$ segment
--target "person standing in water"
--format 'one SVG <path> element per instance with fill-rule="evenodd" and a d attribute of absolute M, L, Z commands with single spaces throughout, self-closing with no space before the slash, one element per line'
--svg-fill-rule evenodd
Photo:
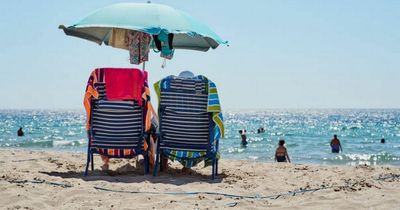
<path fill-rule="evenodd" d="M 331 149 L 333 154 L 334 153 L 339 153 L 339 151 L 342 151 L 343 152 L 341 144 L 339 138 L 338 140 L 336 133 L 330 143 Z"/>
<path fill-rule="evenodd" d="M 275 157 L 275 161 L 278 162 L 291 162 L 286 148 L 284 145 L 285 144 L 285 140 L 281 139 L 280 141 L 279 139 L 278 148 L 276 150 Z"/>
<path fill-rule="evenodd" d="M 241 142 L 242 146 L 245 146 L 249 143 L 247 141 L 246 130 L 239 130 L 239 134 L 241 135 Z"/>
<path fill-rule="evenodd" d="M 21 126 L 17 132 L 17 135 L 20 137 L 24 136 L 24 131 L 23 133 L 22 128 Z"/>

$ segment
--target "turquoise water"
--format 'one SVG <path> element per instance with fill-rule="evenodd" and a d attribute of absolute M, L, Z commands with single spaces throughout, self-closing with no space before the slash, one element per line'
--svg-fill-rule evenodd
<path fill-rule="evenodd" d="M 385 164 L 400 165 L 400 110 L 265 110 L 267 111 L 239 112 L 225 112 L 226 138 L 221 140 L 220 145 L 221 157 L 227 159 L 245 159 L 269 162 L 273 161 L 274 152 L 279 138 L 285 138 L 289 154 L 293 162 L 298 163 L 329 164 L 345 164 L 349 165 L 362 164 L 381 165 Z M 0 148 L 18 148 L 48 150 L 86 151 L 86 146 L 85 116 L 83 111 L 18 110 L 0 110 Z M 333 134 L 337 134 L 342 143 L 344 152 L 340 154 L 330 154 L 329 142 Z M 249 141 L 248 147 L 241 147 L 240 138 L 238 130 L 246 128 Z M 25 133 L 25 137 L 17 137 L 16 132 L 21 125 Z M 265 127 L 265 133 L 257 134 L 257 127 Z M 380 143 L 381 138 L 387 139 L 385 144 Z"/>

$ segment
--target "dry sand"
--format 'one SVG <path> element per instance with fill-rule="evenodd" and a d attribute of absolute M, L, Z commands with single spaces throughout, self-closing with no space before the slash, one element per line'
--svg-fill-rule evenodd
<path fill-rule="evenodd" d="M 249 161 L 225 160 L 220 161 L 220 177 L 214 181 L 210 180 L 210 167 L 206 168 L 198 167 L 189 174 L 181 173 L 179 164 L 172 163 L 168 172 L 162 173 L 157 177 L 149 175 L 143 176 L 143 168 L 133 160 L 113 160 L 110 168 L 113 172 L 106 172 L 100 171 L 101 162 L 99 157 L 95 155 L 95 171 L 90 171 L 89 176 L 84 178 L 83 173 L 86 155 L 78 153 L 7 150 L 2 149 L 0 153 L 0 209 L 164 209 L 286 209 L 290 208 L 309 209 L 400 209 L 400 168 L 385 166 L 327 166 L 268 163 L 262 163 Z M 252 198 L 231 197 L 222 195 L 202 194 L 180 194 L 172 195 L 155 193 L 176 192 L 215 192 L 256 197 Z M 287 193 L 304 189 L 311 190 L 304 193 Z M 99 187 L 116 191 L 112 192 L 94 188 Z M 150 193 L 134 193 L 136 192 L 152 192 Z M 273 195 L 267 198 L 261 197 Z"/>

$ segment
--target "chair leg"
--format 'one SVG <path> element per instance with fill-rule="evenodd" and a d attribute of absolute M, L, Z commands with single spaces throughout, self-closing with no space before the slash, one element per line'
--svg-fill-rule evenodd
<path fill-rule="evenodd" d="M 218 176 L 218 159 L 216 159 L 216 164 L 215 175 Z"/>
<path fill-rule="evenodd" d="M 164 167 L 164 159 L 165 157 L 163 155 L 159 154 L 160 158 L 159 157 L 160 163 L 159 161 L 160 165 L 160 171 L 163 171 Z"/>
<path fill-rule="evenodd" d="M 216 179 L 215 178 L 215 173 L 216 169 L 215 171 L 216 167 L 216 156 L 213 157 L 212 166 L 212 180 Z"/>
<path fill-rule="evenodd" d="M 146 152 L 143 156 L 144 156 L 144 171 L 145 169 L 144 173 L 146 176 L 149 172 L 149 158 Z"/>
<path fill-rule="evenodd" d="M 214 175 L 215 171 L 215 165 L 212 165 L 212 175 L 211 179 L 214 180 L 215 178 L 215 173 Z"/>
<path fill-rule="evenodd" d="M 91 153 L 91 158 L 90 156 L 91 164 L 91 171 L 94 171 L 94 162 L 93 153 Z"/>
<path fill-rule="evenodd" d="M 88 172 L 89 162 L 90 164 L 90 159 L 91 153 L 90 155 L 91 151 L 90 153 L 90 148 L 88 148 L 87 159 L 87 161 L 85 169 L 84 176 L 87 176 Z"/>

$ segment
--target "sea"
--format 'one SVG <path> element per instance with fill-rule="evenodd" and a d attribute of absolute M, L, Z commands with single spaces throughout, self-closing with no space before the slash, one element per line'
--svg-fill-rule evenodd
<path fill-rule="evenodd" d="M 269 110 L 239 111 L 224 111 L 225 132 L 225 138 L 221 139 L 219 149 L 222 159 L 236 159 L 266 162 L 273 162 L 275 150 L 279 139 L 284 139 L 290 157 L 293 163 L 302 164 L 345 165 L 357 165 L 361 164 L 374 165 L 391 165 L 400 166 L 400 109 L 326 109 L 282 110 L 273 109 Z M 77 152 L 87 152 L 87 136 L 85 128 L 85 114 L 83 110 L 0 110 L 0 149 L 16 148 L 32 150 L 43 150 Z M 342 143 L 343 152 L 338 154 L 331 154 L 329 143 L 335 133 Z M 242 146 L 239 130 L 246 129 L 248 143 L 246 147 Z M 19 127 L 23 128 L 25 137 L 17 137 L 17 131 Z M 257 133 L 257 129 L 261 127 L 265 129 L 265 133 Z M 385 143 L 381 143 L 381 138 L 385 138 Z"/>

